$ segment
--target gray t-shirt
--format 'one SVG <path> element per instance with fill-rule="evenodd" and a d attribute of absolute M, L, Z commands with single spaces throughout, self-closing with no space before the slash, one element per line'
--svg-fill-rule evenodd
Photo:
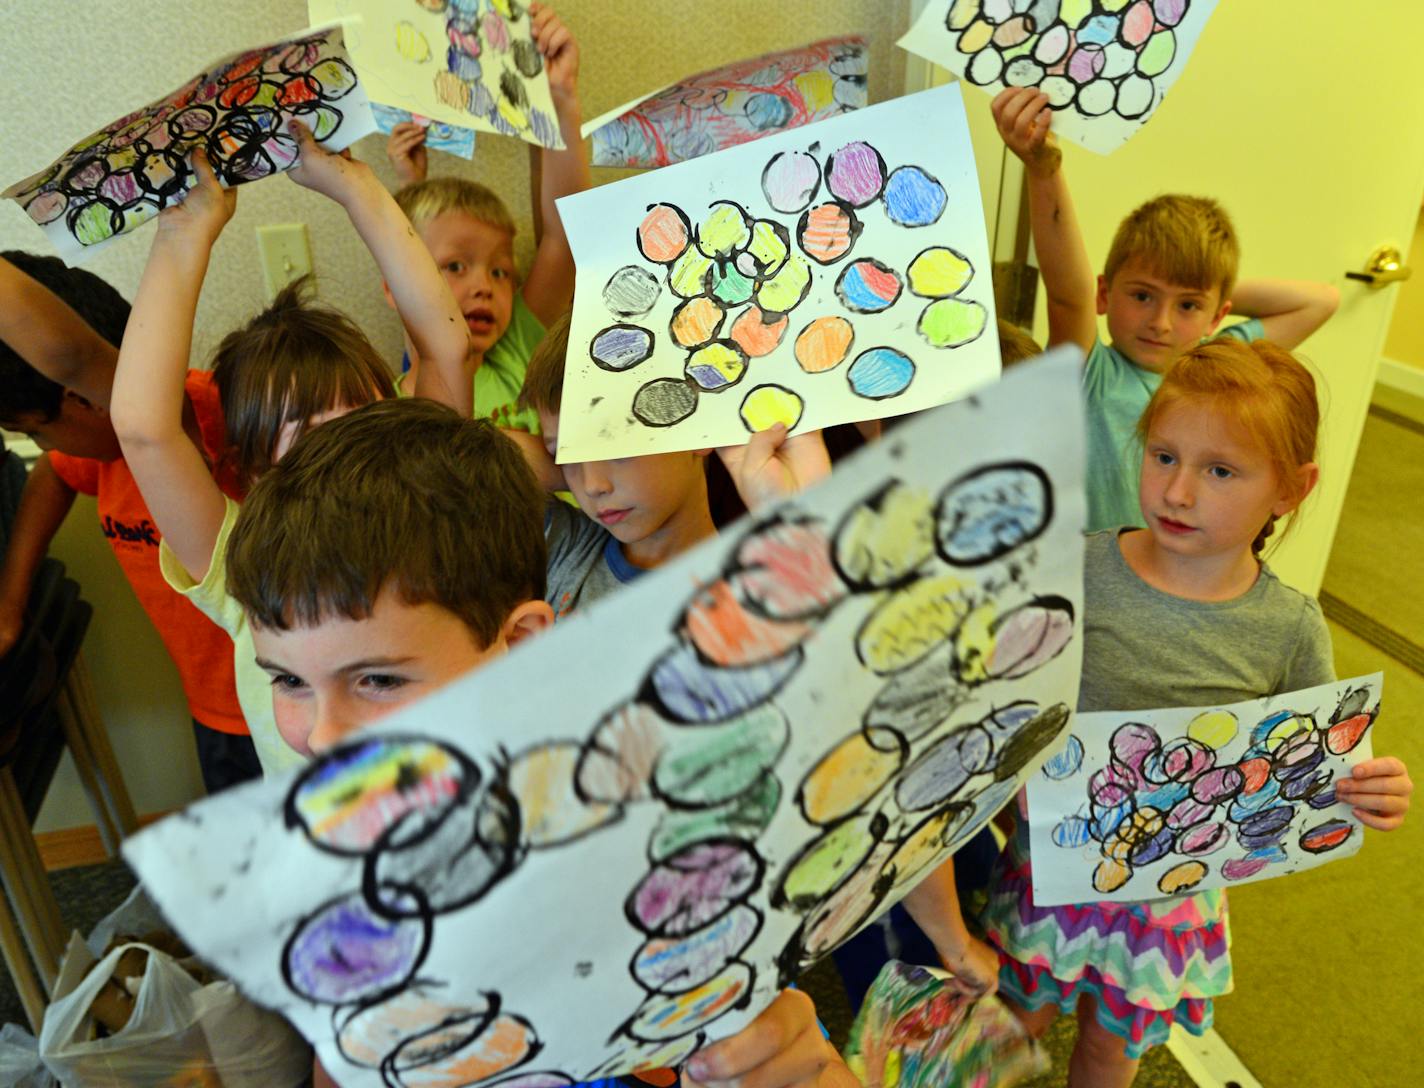
<path fill-rule="evenodd" d="M 1229 601 L 1205 602 L 1176 597 L 1152 587 L 1133 572 L 1122 555 L 1116 529 L 1090 534 L 1086 541 L 1083 631 L 1084 657 L 1078 710 L 1084 712 L 1224 705 L 1315 686 L 1335 680 L 1330 635 L 1316 600 L 1281 583 L 1265 566 L 1249 591 Z"/>
<path fill-rule="evenodd" d="M 643 572 L 624 557 L 618 542 L 608 531 L 581 511 L 561 501 L 551 500 L 546 508 L 545 531 L 548 554 L 546 588 L 546 600 L 554 610 L 556 620 L 577 608 L 583 608 L 632 581 Z"/>

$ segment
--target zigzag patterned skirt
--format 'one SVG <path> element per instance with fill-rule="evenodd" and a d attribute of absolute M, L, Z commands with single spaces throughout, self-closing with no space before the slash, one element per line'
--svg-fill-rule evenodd
<path fill-rule="evenodd" d="M 1030 1011 L 1052 1003 L 1065 1013 L 1073 1011 L 1084 994 L 1096 998 L 1096 1019 L 1105 1029 L 1125 1040 L 1127 1057 L 1138 1058 L 1149 1048 L 1166 1042 L 1174 1021 L 1198 1036 L 1212 1026 L 1212 998 L 1231 991 L 1230 936 L 1224 892 L 1206 892 L 1188 898 L 1147 903 L 1103 903 L 1039 908 L 1033 904 L 1030 862 L 1011 845 L 1001 857 L 991 885 L 989 901 L 981 921 L 1000 958 L 1000 994 Z"/>

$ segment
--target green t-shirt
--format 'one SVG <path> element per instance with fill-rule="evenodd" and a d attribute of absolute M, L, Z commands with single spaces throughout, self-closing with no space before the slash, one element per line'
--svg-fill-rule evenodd
<path fill-rule="evenodd" d="M 1087 434 L 1086 491 L 1088 510 L 1087 531 L 1092 532 L 1125 526 L 1144 527 L 1138 496 L 1142 451 L 1135 432 L 1138 421 L 1161 382 L 1161 374 L 1139 367 L 1116 349 L 1097 340 L 1088 355 L 1083 374 Z M 1223 329 L 1217 336 L 1229 336 L 1248 342 L 1262 338 L 1265 330 L 1258 319 L 1250 319 Z"/>
<path fill-rule="evenodd" d="M 516 293 L 509 326 L 487 353 L 474 378 L 474 418 L 486 418 L 502 428 L 525 431 L 537 435 L 540 431 L 537 413 L 531 410 L 519 410 L 516 405 L 531 355 L 545 334 L 545 327 L 526 305 L 520 295 Z M 403 373 L 396 382 L 400 395 L 411 395 L 413 390 L 406 387 Z"/>

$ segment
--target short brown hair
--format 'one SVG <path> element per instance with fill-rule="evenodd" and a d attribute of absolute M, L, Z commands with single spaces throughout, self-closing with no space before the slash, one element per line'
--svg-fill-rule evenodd
<path fill-rule="evenodd" d="M 306 302 L 307 276 L 281 289 L 273 303 L 243 327 L 228 334 L 218 346 L 212 370 L 223 406 L 229 461 L 245 487 L 272 468 L 274 449 L 284 424 L 295 421 L 299 438 L 311 418 L 339 407 L 354 407 L 396 395 L 389 370 L 361 330 L 343 313 Z"/>
<path fill-rule="evenodd" d="M 1145 263 L 1150 271 L 1172 283 L 1201 290 L 1220 289 L 1219 303 L 1228 299 L 1237 277 L 1240 253 L 1236 231 L 1225 209 L 1214 199 L 1176 194 L 1158 196 L 1132 211 L 1117 228 L 1103 273 L 1110 283 L 1125 263 L 1135 258 Z"/>
<path fill-rule="evenodd" d="M 526 369 L 524 383 L 518 398 L 518 408 L 557 415 L 560 411 L 571 320 L 571 313 L 567 312 L 548 327 L 544 337 L 533 351 Z"/>
<path fill-rule="evenodd" d="M 469 180 L 453 177 L 437 177 L 405 186 L 395 193 L 395 200 L 412 224 L 419 229 L 441 214 L 453 211 L 461 211 L 474 219 L 508 232 L 512 239 L 516 232 L 515 223 L 507 207 L 500 197 L 486 186 Z"/>
<path fill-rule="evenodd" d="M 543 528 L 544 495 L 518 448 L 488 421 L 468 419 L 435 402 L 412 398 L 375 402 L 311 430 L 250 492 L 231 533 L 226 556 L 227 589 L 256 626 L 285 630 L 316 625 L 333 615 L 359 620 L 368 617 L 382 588 L 391 588 L 406 604 L 434 603 L 461 618 L 482 648 L 494 642 L 510 613 L 522 603 L 544 597 L 546 556 Z"/>
<path fill-rule="evenodd" d="M 1211 410 L 1246 432 L 1269 458 L 1279 480 L 1289 481 L 1300 467 L 1316 460 L 1320 412 L 1315 380 L 1309 369 L 1284 348 L 1267 341 L 1243 342 L 1231 337 L 1220 337 L 1187 351 L 1168 371 L 1137 424 L 1138 437 L 1145 444 L 1153 423 L 1169 408 L 1184 401 L 1204 402 Z M 1271 518 L 1253 542 L 1253 552 L 1260 555 L 1277 519 Z"/>

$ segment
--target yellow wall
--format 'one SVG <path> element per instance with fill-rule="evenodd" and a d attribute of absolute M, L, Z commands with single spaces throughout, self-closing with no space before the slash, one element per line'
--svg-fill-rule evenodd
<path fill-rule="evenodd" d="M 1413 277 L 1399 286 L 1399 295 L 1385 346 L 1386 358 L 1424 370 L 1424 209 L 1421 210 L 1407 259 L 1416 268 Z"/>

